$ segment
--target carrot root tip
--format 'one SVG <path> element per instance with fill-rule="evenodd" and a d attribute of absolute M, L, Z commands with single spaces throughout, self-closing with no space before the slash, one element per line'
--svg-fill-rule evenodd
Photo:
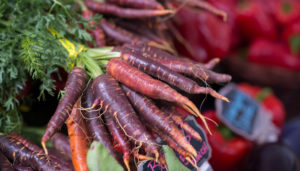
<path fill-rule="evenodd" d="M 130 171 L 129 159 L 128 161 L 128 159 L 124 159 L 124 163 L 128 171 Z"/>
<path fill-rule="evenodd" d="M 46 155 L 48 155 L 48 151 L 46 145 L 46 143 L 45 142 L 41 142 L 42 147 Z"/>
<path fill-rule="evenodd" d="M 190 159 L 192 158 L 187 157 L 185 158 L 191 165 L 192 163 L 193 167 L 197 168 L 198 171 L 198 166 Z"/>
<path fill-rule="evenodd" d="M 155 152 L 155 161 L 158 162 L 159 154 L 158 152 Z"/>

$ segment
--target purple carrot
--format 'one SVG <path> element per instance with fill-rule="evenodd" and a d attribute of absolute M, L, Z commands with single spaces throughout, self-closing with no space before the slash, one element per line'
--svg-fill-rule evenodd
<path fill-rule="evenodd" d="M 13 171 L 34 171 L 31 167 L 27 167 L 19 165 L 15 165 L 12 167 L 16 170 Z"/>
<path fill-rule="evenodd" d="M 5 155 L 4 157 L 4 153 L 3 155 L 1 151 L 0 152 L 0 170 L 3 171 L 14 171 L 14 169 L 12 165 L 6 157 Z"/>
<path fill-rule="evenodd" d="M 23 137 L 20 135 L 13 133 L 12 132 L 9 136 L 15 139 L 20 142 L 26 147 L 30 150 L 37 153 L 43 153 L 43 152 L 42 148 L 41 148 L 35 144 L 34 144 L 27 139 Z M 73 167 L 73 166 L 70 160 L 67 160 L 58 156 L 52 155 L 54 154 L 50 154 L 49 153 L 48 158 L 53 161 L 54 164 L 60 165 L 65 167 L 66 168 L 70 168 L 71 171 Z"/>
<path fill-rule="evenodd" d="M 161 10 L 143 9 L 138 9 L 122 8 L 112 4 L 96 2 L 91 0 L 86 0 L 85 3 L 88 8 L 93 11 L 96 12 L 103 14 L 108 14 L 117 16 L 123 18 L 146 18 L 159 16 L 163 16 L 167 15 L 172 14 L 176 11 L 172 10 L 164 9 Z"/>
<path fill-rule="evenodd" d="M 42 138 L 41 143 L 43 148 L 47 155 L 47 153 L 46 142 L 60 129 L 68 117 L 77 99 L 78 99 L 86 85 L 88 78 L 87 74 L 86 74 L 84 69 L 78 67 L 74 67 L 69 74 L 66 84 L 65 89 L 65 94 L 63 98 L 59 103 L 54 114 L 49 122 Z"/>
<path fill-rule="evenodd" d="M 140 42 L 148 42 L 149 40 L 139 36 L 133 33 L 119 27 L 118 27 L 114 24 L 105 20 L 106 19 L 102 19 L 100 24 L 101 26 L 101 27 L 105 33 L 105 34 L 114 39 L 122 43 Z"/>
<path fill-rule="evenodd" d="M 27 166 L 33 168 L 34 170 L 47 171 L 58 171 L 62 170 L 67 171 L 72 169 L 59 165 L 47 156 L 45 153 L 41 152 L 36 152 L 32 151 L 28 148 L 22 143 L 16 139 L 12 137 L 1 135 L 0 136 L 0 149 L 3 153 L 6 156 L 11 160 L 18 163 L 22 164 L 22 166 Z"/>
<path fill-rule="evenodd" d="M 149 28 L 150 27 L 145 26 L 142 22 L 136 21 L 133 22 L 121 20 L 117 20 L 116 22 L 118 26 L 119 26 L 125 29 L 130 30 L 130 31 L 139 34 L 137 35 L 141 35 L 147 38 L 147 40 L 151 40 L 156 42 L 160 44 L 168 44 L 167 42 L 160 37 L 154 33 L 154 31 Z M 170 46 L 169 44 L 168 46 Z"/>
<path fill-rule="evenodd" d="M 123 85 L 122 86 L 122 87 L 127 96 L 130 100 L 135 109 L 138 113 L 145 121 L 146 122 L 150 124 L 154 127 L 168 135 L 178 142 L 178 144 L 195 157 L 197 156 L 197 152 L 181 133 L 180 131 L 173 122 L 170 122 L 170 118 L 163 112 L 149 99 L 148 98 L 133 91 L 127 87 Z"/>
<path fill-rule="evenodd" d="M 90 109 L 82 111 L 84 114 L 86 120 L 86 124 L 90 135 L 93 139 L 94 140 L 101 142 L 107 149 L 112 156 L 122 165 L 122 161 L 119 154 L 118 153 L 114 148 L 111 140 L 111 136 L 110 136 L 106 127 L 105 128 L 105 124 L 102 119 L 97 108 L 92 108 L 94 109 Z M 93 105 L 94 99 L 95 101 L 94 95 L 92 91 L 91 84 L 90 84 L 84 93 L 84 95 L 82 98 L 81 104 L 83 108 L 87 108 Z"/>
<path fill-rule="evenodd" d="M 55 149 L 66 156 L 70 159 L 71 159 L 71 155 L 69 139 L 67 136 L 61 133 L 56 133 L 52 136 L 51 141 L 51 142 Z"/>
<path fill-rule="evenodd" d="M 160 10 L 165 8 L 161 5 L 161 4 L 154 0 L 106 0 L 107 2 L 112 3 L 118 5 L 131 7 L 135 8 L 148 9 L 155 9 Z"/>
<path fill-rule="evenodd" d="M 172 105 L 168 104 L 164 105 L 161 106 L 163 107 L 160 107 L 161 110 L 168 114 L 177 125 L 181 127 L 190 135 L 194 138 L 199 141 L 202 141 L 202 139 L 198 132 L 194 130 L 190 125 L 183 120 L 181 116 Z"/>
<path fill-rule="evenodd" d="M 164 65 L 170 69 L 177 72 L 205 80 L 215 83 L 223 83 L 227 82 L 231 80 L 231 76 L 226 74 L 222 74 L 216 73 L 208 69 L 210 67 L 215 66 L 213 65 L 219 61 L 214 59 L 214 60 L 208 63 L 208 65 L 197 63 L 185 58 L 180 58 L 172 55 L 156 47 L 139 44 L 131 45 L 127 44 L 123 47 L 129 50 L 130 49 L 135 52 L 140 53 L 145 57 L 150 58 Z"/>
<path fill-rule="evenodd" d="M 121 52 L 121 58 L 131 64 L 131 65 L 136 67 L 140 70 L 147 73 L 176 87 L 188 93 L 193 94 L 208 93 L 214 97 L 228 102 L 227 98 L 221 95 L 214 90 L 208 87 L 201 87 L 194 81 L 182 75 L 155 61 L 150 58 L 143 57 L 142 55 L 137 53 L 131 52 L 126 52 L 125 50 L 125 53 Z"/>
<path fill-rule="evenodd" d="M 123 154 L 123 161 L 127 169 L 130 170 L 129 162 L 130 160 L 130 144 L 126 136 L 123 131 L 118 124 L 111 116 L 106 116 L 108 117 L 105 117 L 107 128 L 108 126 L 109 131 L 113 138 L 117 142 L 121 149 Z"/>
<path fill-rule="evenodd" d="M 158 146 L 153 138 L 148 132 L 144 126 L 139 119 L 131 105 L 126 96 L 119 85 L 119 83 L 111 76 L 107 74 L 104 74 L 94 79 L 92 86 L 93 94 L 97 95 L 96 96 L 96 100 L 100 101 L 100 105 L 102 106 L 102 109 L 107 111 L 106 113 L 115 119 L 115 120 L 119 125 L 122 129 L 125 135 L 136 144 L 143 146 L 148 153 L 154 155 L 156 160 L 159 157 Z"/>

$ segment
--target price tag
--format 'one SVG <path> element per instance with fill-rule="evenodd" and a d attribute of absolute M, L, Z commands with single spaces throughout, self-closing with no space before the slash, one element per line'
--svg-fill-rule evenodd
<path fill-rule="evenodd" d="M 234 84 L 229 84 L 220 90 L 220 94 L 226 97 L 230 100 L 230 103 L 225 102 L 220 100 L 216 100 L 216 105 L 217 117 L 228 127 L 234 132 L 239 135 L 245 138 L 259 143 L 268 142 L 274 141 L 274 136 L 278 135 L 278 131 L 274 125 L 271 120 L 271 116 L 265 108 L 264 108 L 248 95 L 238 89 L 238 87 Z"/>
<path fill-rule="evenodd" d="M 207 171 L 212 170 L 208 162 L 207 162 L 211 155 L 211 149 L 207 141 L 206 135 L 202 129 L 198 124 L 193 117 L 188 116 L 185 120 L 192 128 L 198 132 L 203 139 L 203 140 L 204 141 L 200 142 L 199 141 L 194 139 L 189 135 L 181 129 L 189 142 L 190 142 L 192 146 L 196 149 L 198 154 L 196 159 L 197 165 L 201 171 Z M 163 165 L 159 164 L 154 161 L 146 161 L 141 163 L 138 167 L 140 171 L 166 171 L 166 169 Z M 191 170 L 196 171 L 197 169 L 192 166 L 188 161 L 186 161 L 184 156 L 182 156 L 175 152 L 176 155 L 180 162 L 185 166 Z M 165 144 L 164 142 L 161 144 Z"/>

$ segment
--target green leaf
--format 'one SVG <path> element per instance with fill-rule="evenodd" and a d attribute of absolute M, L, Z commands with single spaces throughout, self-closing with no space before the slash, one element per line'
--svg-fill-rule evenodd
<path fill-rule="evenodd" d="M 106 171 L 110 170 L 119 171 L 123 171 L 124 169 L 118 163 L 110 154 L 104 145 L 103 145 L 99 142 L 95 141 L 92 143 L 87 155 L 87 162 L 89 170 L 90 171 Z"/>
<path fill-rule="evenodd" d="M 186 167 L 179 161 L 174 152 L 169 146 L 165 145 L 162 146 L 165 156 L 169 171 L 170 169 L 170 171 L 177 170 L 184 171 L 188 171 L 190 170 Z"/>

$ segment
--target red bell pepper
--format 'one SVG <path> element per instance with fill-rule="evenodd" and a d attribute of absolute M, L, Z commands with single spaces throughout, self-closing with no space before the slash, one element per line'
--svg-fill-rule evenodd
<path fill-rule="evenodd" d="M 217 127 L 209 121 L 208 125 L 212 132 L 212 135 L 207 134 L 208 141 L 212 149 L 212 156 L 209 161 L 214 169 L 214 170 L 218 171 L 235 170 L 244 170 L 244 163 L 250 153 L 254 143 L 236 135 L 232 132 L 219 121 L 214 111 L 208 111 L 203 114 L 207 117 L 218 123 L 220 127 Z M 257 102 L 262 104 L 265 108 L 269 110 L 272 117 L 272 123 L 280 129 L 282 128 L 285 116 L 285 111 L 282 104 L 278 98 L 268 89 L 264 89 L 260 87 L 250 85 L 246 83 L 238 84 L 238 88 L 245 93 L 254 98 Z M 203 125 L 201 120 L 197 117 L 197 122 L 201 125 Z"/>
<path fill-rule="evenodd" d="M 229 23 L 221 21 L 221 19 L 207 11 L 201 11 L 188 8 L 182 8 L 177 14 L 175 19 L 175 24 L 177 28 L 182 35 L 186 40 L 192 50 L 192 53 L 187 54 L 183 54 L 190 57 L 198 61 L 207 61 L 213 57 L 217 57 L 221 58 L 225 56 L 229 51 L 231 44 L 232 27 Z M 177 49 L 182 53 L 182 47 Z"/>
<path fill-rule="evenodd" d="M 248 85 L 250 84 L 244 83 L 240 83 L 239 85 L 238 83 L 238 88 L 253 98 L 268 110 L 271 112 L 272 116 L 272 122 L 280 129 L 281 129 L 284 123 L 285 117 L 285 110 L 283 105 L 281 101 L 274 95 L 270 89 L 266 88 L 262 88 L 258 86 Z"/>
<path fill-rule="evenodd" d="M 299 21 L 290 25 L 285 28 L 283 34 L 283 38 L 288 45 L 289 43 L 290 50 L 292 53 L 293 54 L 298 56 L 299 59 L 300 55 L 300 19 Z"/>
<path fill-rule="evenodd" d="M 299 21 L 300 19 L 300 3 L 299 1 L 289 0 L 281 0 L 274 3 L 276 4 L 273 13 L 277 22 L 282 26 L 292 23 L 295 21 Z"/>
<path fill-rule="evenodd" d="M 275 24 L 271 17 L 268 13 L 263 6 L 263 4 L 258 2 L 252 1 L 242 1 L 237 7 L 236 11 L 237 19 L 238 26 L 242 33 L 248 40 L 252 40 L 259 37 L 264 37 L 270 39 L 275 39 L 277 36 L 277 32 Z"/>
<path fill-rule="evenodd" d="M 208 111 L 204 113 L 204 115 L 219 124 L 219 128 L 210 122 L 208 123 L 212 133 L 211 137 L 206 130 L 207 137 L 209 144 L 212 149 L 212 155 L 209 161 L 215 171 L 233 171 L 242 169 L 244 161 L 247 157 L 251 150 L 254 144 L 251 142 L 243 138 L 236 135 L 232 132 L 219 121 L 216 116 L 215 111 Z M 202 125 L 201 120 L 197 118 L 197 122 Z"/>
<path fill-rule="evenodd" d="M 264 39 L 259 39 L 255 41 L 250 45 L 250 49 L 248 55 L 248 61 L 268 66 L 276 66 L 296 71 L 300 71 L 300 58 L 298 58 L 290 53 L 290 51 L 287 46 L 283 45 L 283 44 L 271 41 Z"/>

